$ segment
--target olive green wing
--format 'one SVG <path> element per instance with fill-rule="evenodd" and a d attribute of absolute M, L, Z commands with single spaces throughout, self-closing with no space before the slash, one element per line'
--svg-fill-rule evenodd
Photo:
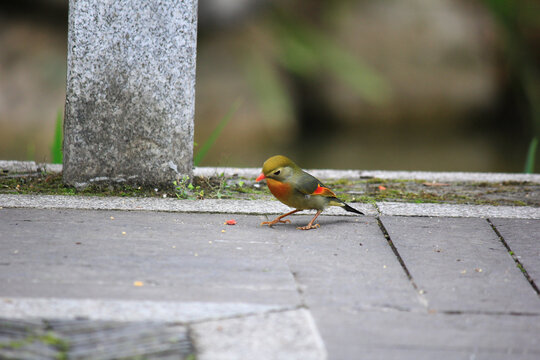
<path fill-rule="evenodd" d="M 303 171 L 294 178 L 295 187 L 298 191 L 305 195 L 318 195 L 326 197 L 336 198 L 337 197 L 335 193 L 327 187 L 319 180 L 313 176 Z"/>

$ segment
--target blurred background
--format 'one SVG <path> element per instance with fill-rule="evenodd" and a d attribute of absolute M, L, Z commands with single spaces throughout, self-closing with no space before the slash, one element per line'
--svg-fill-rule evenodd
<path fill-rule="evenodd" d="M 259 167 L 266 158 L 277 153 L 287 155 L 305 168 L 338 168 L 407 170 L 523 172 L 528 158 L 529 171 L 540 169 L 539 157 L 535 157 L 535 139 L 540 132 L 540 2 L 536 0 L 336 0 L 332 1 L 312 0 L 199 0 L 199 23 L 195 128 L 196 154 L 215 129 L 229 120 L 199 166 Z M 57 114 L 63 111 L 65 96 L 68 0 L 19 0 L 0 2 L 0 159 L 51 162 Z"/>

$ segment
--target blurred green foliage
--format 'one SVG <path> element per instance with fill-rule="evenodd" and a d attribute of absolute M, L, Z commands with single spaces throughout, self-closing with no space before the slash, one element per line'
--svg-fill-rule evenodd
<path fill-rule="evenodd" d="M 288 70 L 302 77 L 312 77 L 325 71 L 346 85 L 361 98 L 370 103 L 377 105 L 384 104 L 389 98 L 391 94 L 391 89 L 388 83 L 375 69 L 351 54 L 348 50 L 341 46 L 331 37 L 314 26 L 300 20 L 281 11 L 276 17 L 274 27 L 281 50 L 278 54 L 277 61 Z"/>
<path fill-rule="evenodd" d="M 221 118 L 221 119 L 206 141 L 203 144 L 200 149 L 194 157 L 194 166 L 198 166 L 203 159 L 206 155 L 208 151 L 210 151 L 213 146 L 215 142 L 219 137 L 228 123 L 241 106 L 242 100 L 238 98 L 231 106 L 229 110 L 225 116 Z"/>
<path fill-rule="evenodd" d="M 504 52 L 509 70 L 518 89 L 515 89 L 523 100 L 531 126 L 532 132 L 525 165 L 525 172 L 530 173 L 534 172 L 534 166 L 536 158 L 538 141 L 540 137 L 540 73 L 538 67 L 538 61 L 535 57 L 534 34 L 540 33 L 540 2 L 536 0 L 521 0 L 517 1 L 501 0 L 483 0 L 487 7 L 492 13 L 498 25 L 504 41 Z M 507 119 L 512 122 L 515 119 Z"/>
<path fill-rule="evenodd" d="M 371 105 L 380 106 L 386 104 L 392 96 L 392 89 L 388 81 L 373 67 L 354 54 L 330 34 L 332 25 L 327 22 L 322 27 L 318 20 L 331 18 L 336 9 L 348 5 L 346 0 L 326 3 L 317 3 L 315 14 L 306 12 L 306 6 L 290 3 L 279 2 L 273 5 L 267 14 L 267 21 L 264 30 L 254 30 L 253 48 L 247 53 L 245 64 L 247 77 L 253 88 L 257 101 L 266 121 L 270 127 L 276 127 L 280 124 L 298 119 L 296 94 L 292 92 L 295 81 L 304 81 L 312 86 L 318 86 L 320 80 L 329 79 L 343 85 L 360 99 Z M 330 117 L 326 122 L 333 122 Z M 325 86 L 324 82 L 319 86 Z"/>

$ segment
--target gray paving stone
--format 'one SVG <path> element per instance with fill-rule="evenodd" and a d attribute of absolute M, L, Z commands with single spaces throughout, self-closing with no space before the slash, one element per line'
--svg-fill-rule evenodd
<path fill-rule="evenodd" d="M 38 171 L 38 165 L 33 161 L 24 161 L 4 160 L 0 160 L 0 170 L 4 173 L 33 173 Z"/>
<path fill-rule="evenodd" d="M 470 218 L 382 217 L 383 222 L 417 285 L 427 293 L 418 294 L 404 272 L 373 217 L 320 216 L 321 229 L 311 231 L 297 231 L 296 226 L 307 224 L 312 215 L 291 216 L 292 224 L 280 224 L 271 228 L 258 226 L 266 216 L 136 211 L 0 208 L 0 317 L 31 318 L 36 317 L 75 318 L 79 316 L 99 320 L 183 322 L 192 328 L 199 358 L 264 358 L 311 359 L 324 358 L 325 346 L 331 359 L 540 359 L 540 323 L 539 298 L 519 270 L 486 220 Z M 535 244 L 538 222 L 495 219 L 494 224 L 526 266 L 534 269 Z M 229 218 L 237 219 L 238 225 L 227 226 L 222 223 Z M 525 253 L 531 254 L 533 262 L 526 260 Z"/>
<path fill-rule="evenodd" d="M 326 351 L 309 312 L 305 309 L 299 309 L 290 311 L 269 313 L 265 314 L 235 319 L 230 319 L 199 323 L 192 326 L 192 338 L 198 351 L 196 359 L 203 360 L 248 359 L 269 360 L 273 359 L 321 360 L 326 359 Z"/>
<path fill-rule="evenodd" d="M 491 219 L 493 223 L 506 242 L 517 257 L 537 286 L 540 286 L 540 221 L 536 220 L 512 219 Z"/>
<path fill-rule="evenodd" d="M 479 205 L 443 204 L 430 203 L 418 204 L 414 203 L 394 202 L 377 202 L 377 206 L 382 215 L 403 216 L 410 216 L 465 217 L 498 218 L 515 218 L 536 219 L 540 219 L 540 208 L 521 206 L 501 206 Z"/>
<path fill-rule="evenodd" d="M 0 297 L 0 317 L 16 319 L 40 318 L 49 319 L 86 319 L 100 321 L 116 321 L 127 322 L 150 321 L 185 323 L 247 315 L 292 309 L 297 305 L 280 305 L 234 302 L 185 302 L 136 300 L 86 299 L 42 298 Z"/>
<path fill-rule="evenodd" d="M 538 354 L 532 354 L 499 353 L 494 353 L 489 351 L 483 352 L 478 352 L 462 350 L 448 350 L 404 348 L 391 348 L 387 349 L 363 349 L 361 359 L 371 359 L 390 360 L 394 359 L 399 360 L 407 359 L 416 360 L 431 360 L 435 359 L 440 360 L 454 360 L 459 359 L 468 360 L 472 359 L 479 360 L 507 360 L 511 359 L 528 360 L 537 360 Z"/>
<path fill-rule="evenodd" d="M 369 217 L 354 218 L 332 218 L 333 221 L 325 224 L 318 231 L 301 232 L 290 234 L 275 230 L 275 238 L 280 244 L 304 296 L 307 304 L 311 308 L 328 306 L 333 307 L 347 307 L 355 310 L 376 308 L 383 309 L 425 309 L 424 305 L 403 271 L 382 233 L 375 218 Z"/>
<path fill-rule="evenodd" d="M 266 230 L 259 227 L 259 218 L 237 215 L 238 225 L 225 227 L 226 215 L 193 215 L 165 213 L 101 211 L 84 211 L 3 209 L 0 218 L 0 250 L 2 254 L 0 278 L 0 296 L 77 298 L 82 299 L 114 299 L 176 301 L 242 302 L 268 304 L 299 304 L 296 286 L 277 244 L 270 239 L 259 237 Z M 142 282 L 143 286 L 134 286 L 136 281 Z"/>
<path fill-rule="evenodd" d="M 514 181 L 540 183 L 540 174 L 509 173 L 496 173 L 460 172 L 441 172 L 419 171 L 391 171 L 367 170 L 365 171 L 361 171 L 361 176 L 388 179 L 409 179 L 441 182 L 448 181 L 460 181 L 483 182 L 495 182 Z"/>
<path fill-rule="evenodd" d="M 418 171 L 395 171 L 373 170 L 344 170 L 322 169 L 308 169 L 306 171 L 320 179 L 347 179 L 370 178 L 393 179 L 405 179 L 435 181 L 461 181 L 484 182 L 525 181 L 536 183 L 540 183 L 540 174 L 508 173 L 485 173 L 463 172 L 440 172 Z M 199 167 L 194 169 L 194 174 L 202 176 L 213 176 L 221 174 L 228 176 L 238 175 L 245 177 L 255 177 L 260 174 L 261 168 L 241 168 L 219 167 Z"/>
<path fill-rule="evenodd" d="M 540 357 L 540 339 L 537 335 L 540 331 L 540 317 L 534 316 L 460 314 L 449 315 L 445 314 L 395 311 L 363 311 L 353 312 L 343 309 L 338 311 L 320 313 L 317 321 L 331 326 L 333 333 L 332 341 L 325 340 L 330 359 L 342 360 L 353 359 L 501 359 L 536 359 Z M 324 340 L 324 327 L 319 326 Z"/>
<path fill-rule="evenodd" d="M 464 172 L 440 172 L 418 171 L 396 171 L 374 170 L 353 170 L 317 169 L 307 169 L 306 171 L 322 180 L 327 179 L 347 179 L 370 178 L 393 179 L 404 179 L 434 181 L 462 181 L 485 182 L 523 181 L 535 183 L 540 183 L 540 174 L 506 173 L 486 173 Z M 248 168 L 218 167 L 197 167 L 193 169 L 194 176 L 206 176 L 206 177 L 223 175 L 228 177 L 235 176 L 239 176 L 247 178 L 255 178 L 261 173 L 261 167 Z M 7 170 L 11 172 L 35 172 L 39 166 L 50 172 L 62 172 L 62 164 L 41 164 L 37 165 L 32 161 L 12 161 L 0 160 L 0 170 Z"/>
<path fill-rule="evenodd" d="M 71 196 L 31 195 L 20 195 L 0 194 L 0 207 L 11 208 L 67 209 L 109 210 L 156 211 L 163 211 L 193 213 L 219 213 L 242 214 L 281 214 L 292 210 L 277 200 L 273 201 L 253 200 L 252 201 L 207 199 L 203 200 L 181 200 L 170 198 L 142 198 Z M 358 215 L 349 213 L 338 207 L 330 207 L 324 211 L 323 216 L 331 215 L 350 216 L 357 217 Z M 374 206 L 370 204 L 354 204 L 354 206 L 367 215 L 377 215 L 378 213 Z M 304 211 L 303 214 L 316 213 L 313 211 Z"/>
<path fill-rule="evenodd" d="M 362 358 L 363 350 L 357 346 L 359 340 L 356 335 L 356 327 L 363 327 L 362 318 L 358 315 L 361 311 L 374 309 L 393 312 L 397 309 L 409 311 L 426 311 L 422 297 L 416 293 L 397 260 L 382 233 L 374 217 L 356 218 L 352 225 L 338 221 L 328 224 L 316 231 L 291 234 L 274 231 L 277 240 L 282 246 L 290 268 L 294 274 L 304 300 L 314 317 L 323 339 L 328 348 L 331 359 L 347 359 Z"/>
<path fill-rule="evenodd" d="M 404 217 L 382 217 L 382 221 L 418 287 L 423 290 L 431 308 L 440 311 L 451 311 L 540 313 L 540 300 L 488 223 L 484 219 L 464 218 L 426 218 Z"/>

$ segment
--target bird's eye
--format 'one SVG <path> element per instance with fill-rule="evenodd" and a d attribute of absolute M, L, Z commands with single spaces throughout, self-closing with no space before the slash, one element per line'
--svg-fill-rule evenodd
<path fill-rule="evenodd" d="M 280 170 L 278 170 L 274 172 L 274 176 L 275 174 L 276 176 L 280 174 Z"/>

